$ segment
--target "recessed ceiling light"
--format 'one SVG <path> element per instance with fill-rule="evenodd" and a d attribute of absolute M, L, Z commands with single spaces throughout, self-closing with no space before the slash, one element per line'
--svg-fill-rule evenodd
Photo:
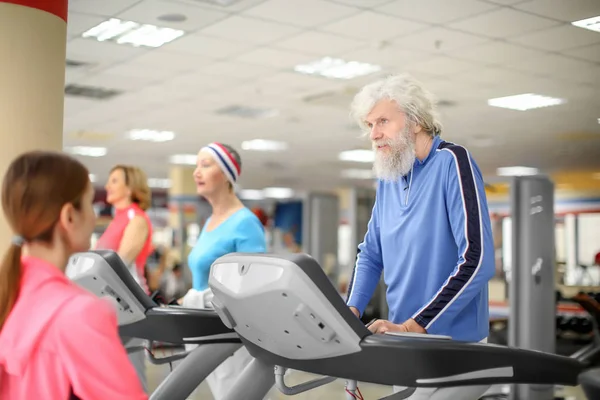
<path fill-rule="evenodd" d="M 107 155 L 107 149 L 103 147 L 99 147 L 77 146 L 72 147 L 67 147 L 65 150 L 69 153 L 82 156 L 95 157 L 101 157 Z"/>
<path fill-rule="evenodd" d="M 96 182 L 96 178 L 97 179 L 95 175 L 93 174 L 89 174 L 90 183 L 91 181 L 92 183 Z"/>
<path fill-rule="evenodd" d="M 343 161 L 362 162 L 366 163 L 375 161 L 375 154 L 372 150 L 360 149 L 355 150 L 351 150 L 342 152 L 339 155 L 339 160 Z"/>
<path fill-rule="evenodd" d="M 149 178 L 147 181 L 149 187 L 154 188 L 161 188 L 165 189 L 170 188 L 171 184 L 171 183 L 170 179 L 154 178 Z"/>
<path fill-rule="evenodd" d="M 567 100 L 528 93 L 529 94 L 523 94 L 498 98 L 488 99 L 488 105 L 496 107 L 505 108 L 515 110 L 523 111 L 551 106 L 559 105 L 565 103 Z"/>
<path fill-rule="evenodd" d="M 502 176 L 526 176 L 537 175 L 539 171 L 538 169 L 530 167 L 516 166 L 512 166 L 510 167 L 502 167 L 497 169 L 497 175 Z"/>
<path fill-rule="evenodd" d="M 169 161 L 171 164 L 190 165 L 196 165 L 197 161 L 197 154 L 177 154 L 169 157 Z"/>
<path fill-rule="evenodd" d="M 352 179 L 374 179 L 375 175 L 373 171 L 369 169 L 346 169 L 341 172 L 341 174 L 343 178 Z"/>
<path fill-rule="evenodd" d="M 170 42 L 179 37 L 184 35 L 185 31 L 147 24 L 142 24 L 132 21 L 125 21 L 115 18 L 111 18 L 88 30 L 81 35 L 85 38 L 93 38 L 100 42 L 105 41 L 111 41 L 120 44 L 128 44 L 136 47 L 143 46 L 156 48 Z"/>
<path fill-rule="evenodd" d="M 595 16 L 597 17 L 593 17 L 577 21 L 572 22 L 572 25 L 582 28 L 597 32 L 600 32 L 600 16 Z"/>
<path fill-rule="evenodd" d="M 288 147 L 287 143 L 279 141 L 266 140 L 260 139 L 251 140 L 242 142 L 241 147 L 243 150 L 264 151 L 279 151 L 286 150 Z"/>
<path fill-rule="evenodd" d="M 246 189 L 242 190 L 237 194 L 243 199 L 246 200 L 262 200 L 266 197 L 265 196 L 262 190 Z"/>
<path fill-rule="evenodd" d="M 262 190 L 264 197 L 269 198 L 273 198 L 282 199 L 289 198 L 293 197 L 294 193 L 293 189 L 288 188 L 278 187 L 269 187 L 271 188 L 266 188 Z"/>
<path fill-rule="evenodd" d="M 303 64 L 295 66 L 294 70 L 299 73 L 311 75 L 317 75 L 329 78 L 344 79 L 350 79 L 370 74 L 381 70 L 381 66 L 353 61 L 346 61 L 342 59 L 327 57 L 321 59 L 307 64 Z"/>
<path fill-rule="evenodd" d="M 164 142 L 173 140 L 175 137 L 175 133 L 171 131 L 158 131 L 147 129 L 132 129 L 127 134 L 128 139 L 133 140 L 147 141 L 156 142 Z"/>

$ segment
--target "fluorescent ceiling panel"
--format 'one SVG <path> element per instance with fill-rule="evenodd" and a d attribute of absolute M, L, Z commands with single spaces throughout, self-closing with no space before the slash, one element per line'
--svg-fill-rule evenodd
<path fill-rule="evenodd" d="M 197 154 L 174 154 L 176 155 L 172 155 L 169 159 L 170 164 L 190 165 L 196 165 L 197 161 Z"/>
<path fill-rule="evenodd" d="M 502 167 L 497 169 L 497 175 L 502 176 L 526 176 L 537 175 L 539 171 L 537 168 L 528 167 L 520 166 L 511 166 L 509 167 Z"/>
<path fill-rule="evenodd" d="M 131 140 L 143 141 L 158 142 L 164 142 L 173 140 L 175 137 L 175 133 L 171 131 L 159 131 L 147 129 L 132 129 L 127 134 L 127 138 Z"/>
<path fill-rule="evenodd" d="M 375 154 L 372 150 L 360 149 L 355 150 L 351 150 L 342 152 L 339 155 L 339 160 L 344 161 L 359 162 L 363 162 L 367 163 L 375 161 Z"/>
<path fill-rule="evenodd" d="M 103 147 L 99 147 L 77 146 L 69 147 L 65 149 L 69 153 L 82 156 L 93 157 L 104 157 L 107 153 L 107 149 Z"/>
<path fill-rule="evenodd" d="M 293 189 L 288 188 L 278 187 L 269 187 L 271 188 L 266 188 L 262 190 L 264 197 L 269 198 L 273 198 L 282 199 L 289 198 L 293 197 L 294 193 Z"/>
<path fill-rule="evenodd" d="M 261 200 L 265 198 L 265 196 L 262 190 L 246 189 L 242 190 L 237 194 L 243 199 L 248 200 Z"/>
<path fill-rule="evenodd" d="M 172 41 L 179 37 L 183 36 L 185 31 L 148 24 L 142 24 L 132 21 L 126 21 L 115 18 L 111 18 L 88 30 L 82 34 L 82 37 L 95 39 L 100 42 L 109 41 L 119 44 L 127 44 L 136 47 L 142 46 L 156 48 Z"/>
<path fill-rule="evenodd" d="M 595 16 L 597 17 L 593 17 L 577 21 L 572 22 L 572 25 L 578 27 L 596 32 L 600 32 L 600 16 Z"/>
<path fill-rule="evenodd" d="M 279 151 L 286 150 L 288 147 L 287 143 L 279 141 L 266 140 L 260 139 L 251 140 L 242 142 L 241 147 L 243 150 L 258 151 Z"/>
<path fill-rule="evenodd" d="M 498 98 L 488 99 L 488 105 L 496 107 L 522 111 L 524 111 L 563 104 L 567 101 L 559 98 L 554 98 L 536 94 L 529 93 L 527 94 L 523 94 Z"/>
<path fill-rule="evenodd" d="M 307 64 L 297 65 L 294 69 L 295 71 L 303 74 L 323 76 L 328 78 L 343 79 L 347 80 L 377 72 L 381 70 L 381 66 L 354 61 L 344 61 L 346 60 L 330 57 L 325 57 L 321 59 Z"/>

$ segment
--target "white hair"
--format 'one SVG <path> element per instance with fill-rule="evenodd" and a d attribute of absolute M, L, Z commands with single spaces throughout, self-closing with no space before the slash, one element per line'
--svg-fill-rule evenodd
<path fill-rule="evenodd" d="M 436 107 L 436 100 L 432 93 L 426 90 L 420 82 L 408 74 L 399 74 L 390 76 L 365 86 L 356 94 L 351 105 L 351 115 L 357 122 L 362 129 L 368 129 L 365 124 L 366 117 L 378 102 L 384 99 L 388 99 L 396 102 L 400 108 L 405 112 L 408 118 L 420 126 L 432 136 L 440 135 L 442 130 L 442 126 L 438 118 Z"/>

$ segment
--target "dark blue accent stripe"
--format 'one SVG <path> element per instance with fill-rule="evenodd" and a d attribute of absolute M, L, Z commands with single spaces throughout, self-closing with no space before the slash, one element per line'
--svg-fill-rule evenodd
<path fill-rule="evenodd" d="M 353 287 L 354 277 L 356 273 L 357 264 L 358 260 L 358 257 L 361 251 L 360 248 L 357 248 L 357 252 L 353 270 L 352 273 L 349 283 L 347 293 L 346 303 L 348 303 L 350 299 Z"/>
<path fill-rule="evenodd" d="M 466 213 L 465 217 L 467 226 L 466 236 L 467 249 L 464 255 L 465 260 L 458 268 L 456 275 L 452 276 L 436 297 L 416 316 L 415 321 L 425 328 L 441 313 L 458 294 L 472 277 L 478 268 L 482 254 L 482 250 L 479 202 L 476 185 L 467 150 L 452 143 L 442 142 L 437 149 L 446 149 L 452 152 L 456 157 L 459 173 L 459 178 L 462 185 L 462 195 Z"/>
<path fill-rule="evenodd" d="M 229 166 L 227 162 L 221 155 L 218 151 L 212 148 L 210 149 L 213 150 L 213 151 L 221 161 L 235 182 L 236 178 L 236 176 L 233 172 Z"/>

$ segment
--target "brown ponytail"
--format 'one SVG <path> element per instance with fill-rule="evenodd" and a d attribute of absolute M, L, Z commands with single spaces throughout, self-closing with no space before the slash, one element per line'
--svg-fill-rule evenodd
<path fill-rule="evenodd" d="M 20 285 L 21 271 L 21 247 L 14 244 L 11 245 L 5 254 L 0 267 L 0 331 L 12 309 L 17 298 Z"/>
<path fill-rule="evenodd" d="M 62 153 L 34 151 L 20 155 L 11 163 L 4 177 L 2 185 L 2 206 L 5 218 L 13 232 L 25 243 L 34 242 L 52 242 L 56 222 L 64 205 L 70 202 L 77 209 L 80 204 L 80 199 L 90 183 L 88 170 L 78 161 Z M 22 271 L 21 265 L 22 243 L 11 243 L 0 265 L 0 331 L 4 325 L 19 295 Z"/>

